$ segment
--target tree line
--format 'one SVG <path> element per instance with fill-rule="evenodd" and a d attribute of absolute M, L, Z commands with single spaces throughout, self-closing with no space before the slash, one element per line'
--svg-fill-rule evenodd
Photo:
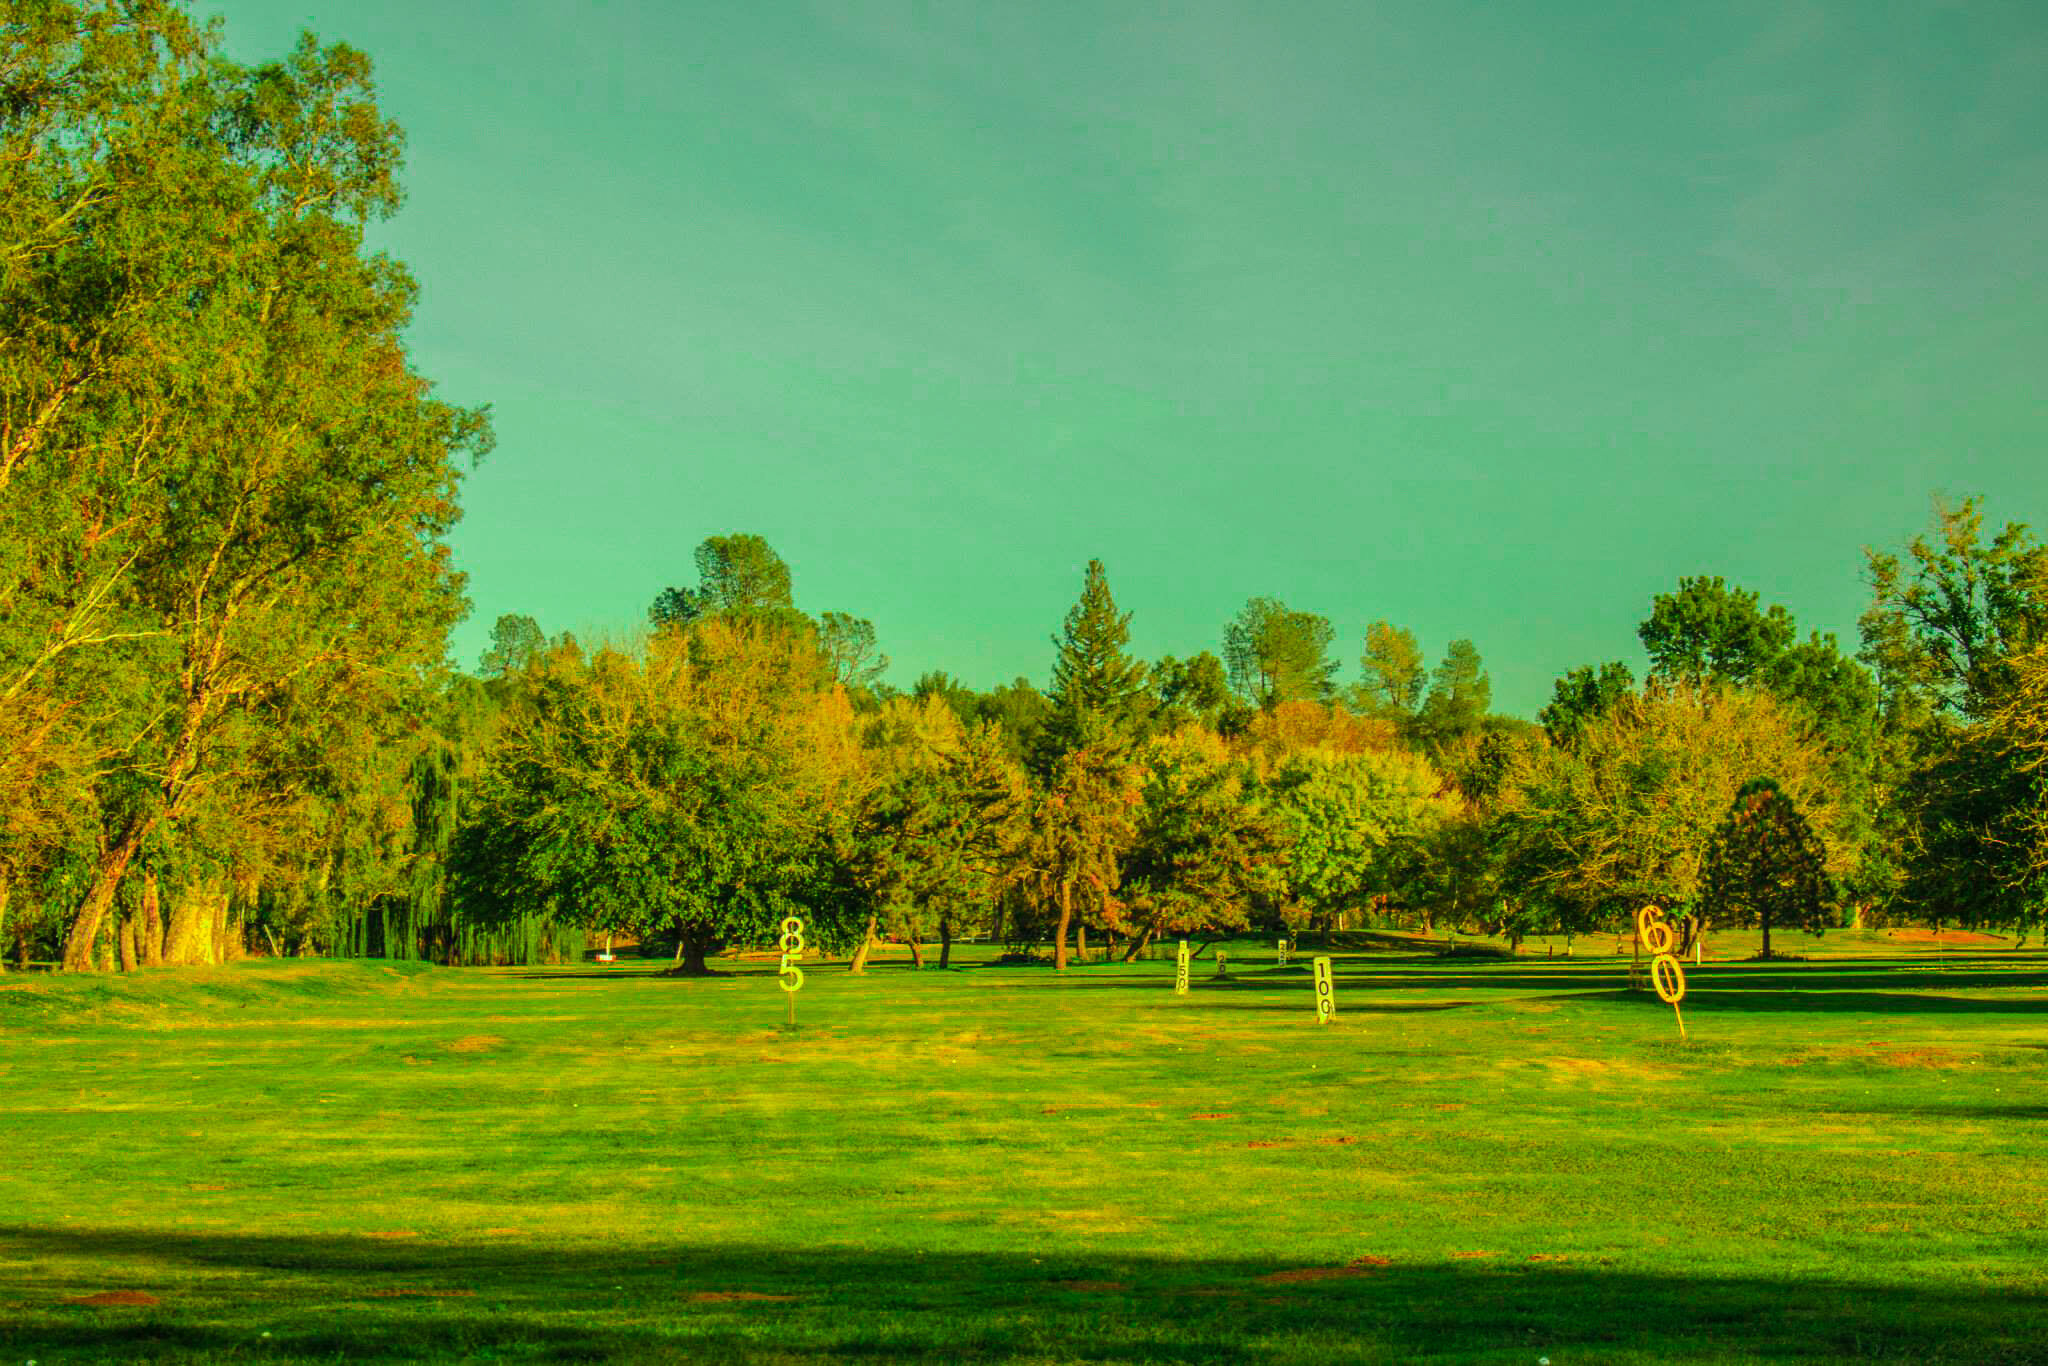
<path fill-rule="evenodd" d="M 939 949 L 974 933 L 1131 956 L 1158 937 L 1387 924 L 1523 936 L 1619 929 L 1644 901 L 1684 914 L 1688 927 L 1927 923 L 2032 932 L 2048 903 L 2048 552 L 2023 525 L 1988 531 L 1978 503 L 1945 506 L 1902 554 L 1867 557 L 1872 599 L 1854 653 L 1720 577 L 1688 578 L 1651 600 L 1638 630 L 1650 668 L 1598 661 L 1565 673 L 1535 723 L 1497 714 L 1479 649 L 1453 640 L 1433 665 L 1412 631 L 1382 620 L 1363 633 L 1349 681 L 1328 618 L 1256 596 L 1195 656 L 1138 659 L 1102 563 L 1091 562 L 1055 639 L 1048 678 L 979 689 L 937 671 L 894 689 L 872 623 L 847 611 L 800 611 L 789 567 L 759 535 L 711 536 L 697 550 L 694 582 L 658 592 L 644 634 L 586 643 L 507 614 L 474 671 L 448 661 L 448 633 L 468 607 L 447 547 L 464 466 L 489 451 L 489 413 L 439 400 L 403 346 L 415 285 L 364 233 L 398 204 L 401 134 L 379 111 L 366 57 L 307 37 L 280 61 L 239 64 L 170 0 L 0 6 L 0 799 L 0 952 L 75 970 L 221 960 L 251 950 L 508 962 L 574 956 L 593 933 L 671 944 L 680 971 L 700 971 L 722 946 L 765 943 L 788 912 L 860 965 L 880 934 Z"/>

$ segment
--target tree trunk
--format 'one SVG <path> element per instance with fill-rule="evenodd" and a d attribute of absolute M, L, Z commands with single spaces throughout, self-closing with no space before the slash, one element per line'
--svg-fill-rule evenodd
<path fill-rule="evenodd" d="M 672 973 L 688 976 L 700 976 L 711 975 L 707 960 L 713 943 L 709 935 L 684 929 L 679 939 L 678 950 L 681 957 L 680 966 L 671 969 Z"/>
<path fill-rule="evenodd" d="M 1771 957 L 1770 934 L 1771 928 L 1769 919 L 1767 915 L 1760 920 L 1762 930 L 1761 953 L 1762 958 L 1767 960 Z"/>
<path fill-rule="evenodd" d="M 1077 950 L 1077 957 L 1079 961 L 1085 964 L 1088 960 L 1086 925 L 1083 923 L 1076 926 Z"/>
<path fill-rule="evenodd" d="M 210 883 L 189 883 L 179 888 L 172 900 L 163 958 L 165 964 L 173 966 L 201 965 L 209 961 L 212 944 L 211 906 L 214 893 Z"/>
<path fill-rule="evenodd" d="M 950 916 L 941 916 L 938 927 L 940 936 L 941 949 L 938 966 L 941 971 L 948 969 L 953 936 Z"/>
<path fill-rule="evenodd" d="M 921 970 L 924 966 L 921 936 L 914 931 L 910 937 L 909 946 L 913 962 L 914 969 Z"/>
<path fill-rule="evenodd" d="M 1068 960 L 1067 936 L 1072 920 L 1072 890 L 1070 885 L 1063 885 L 1061 891 L 1061 914 L 1058 922 L 1055 953 L 1055 969 L 1062 972 L 1066 969 Z"/>
<path fill-rule="evenodd" d="M 1136 961 L 1143 953 L 1153 937 L 1154 931 L 1148 928 L 1138 937 L 1131 941 L 1130 946 L 1124 955 L 1123 962 L 1129 962 Z"/>
<path fill-rule="evenodd" d="M 4 955 L 6 916 L 11 896 L 11 883 L 5 878 L 0 876 L 0 974 L 4 974 L 6 970 Z"/>
<path fill-rule="evenodd" d="M 132 914 L 118 919 L 118 938 L 120 967 L 123 972 L 133 973 L 139 966 L 136 948 L 136 916 Z"/>
<path fill-rule="evenodd" d="M 140 953 L 143 965 L 149 967 L 161 967 L 164 960 L 164 930 L 160 908 L 160 891 L 156 872 L 153 867 L 144 867 L 141 902 Z"/>
<path fill-rule="evenodd" d="M 867 920 L 861 941 L 852 958 L 849 969 L 851 974 L 863 974 L 874 938 L 877 917 L 871 914 Z"/>
<path fill-rule="evenodd" d="M 93 953 L 104 920 L 127 868 L 155 823 L 155 817 L 131 820 L 121 836 L 101 856 L 85 899 L 65 941 L 60 969 L 65 972 L 93 971 Z"/>

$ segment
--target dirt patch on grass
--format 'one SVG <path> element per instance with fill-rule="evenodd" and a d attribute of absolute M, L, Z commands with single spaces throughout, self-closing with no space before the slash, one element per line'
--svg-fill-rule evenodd
<path fill-rule="evenodd" d="M 684 1302 L 697 1303 L 772 1302 L 792 1302 L 800 1298 L 796 1295 L 776 1294 L 747 1291 L 703 1291 L 685 1294 Z"/>
<path fill-rule="evenodd" d="M 1271 1273 L 1254 1278 L 1261 1284 L 1272 1285 L 1312 1283 L 1334 1279 L 1353 1278 L 1369 1275 L 1378 1269 L 1391 1265 L 1391 1259 L 1381 1256 L 1369 1255 L 1355 1259 L 1343 1267 L 1321 1267 L 1301 1268 Z"/>
<path fill-rule="evenodd" d="M 390 1230 L 386 1231 L 373 1231 L 365 1232 L 362 1236 L 373 1239 L 388 1240 L 413 1239 L 420 1236 L 417 1231 L 405 1230 Z"/>
<path fill-rule="evenodd" d="M 523 1236 L 526 1230 L 510 1227 L 485 1228 L 482 1232 L 485 1236 Z"/>
<path fill-rule="evenodd" d="M 1355 1136 L 1345 1135 L 1337 1135 L 1324 1137 L 1305 1139 L 1251 1140 L 1244 1146 L 1255 1149 L 1290 1149 L 1305 1145 L 1320 1146 L 1339 1146 L 1352 1144 L 1358 1141 Z"/>
<path fill-rule="evenodd" d="M 1526 1260 L 1530 1262 L 1540 1262 L 1563 1263 L 1570 1259 L 1564 1254 L 1532 1254 Z"/>
<path fill-rule="evenodd" d="M 63 1302 L 73 1305 L 96 1307 L 150 1307 L 159 1305 L 162 1301 L 157 1297 L 141 1291 L 105 1291 L 86 1296 L 68 1298 Z"/>
<path fill-rule="evenodd" d="M 1872 1055 L 1875 1061 L 1892 1067 L 1942 1069 L 1964 1066 L 1976 1059 L 1945 1048 L 1933 1047 L 1875 1050 Z"/>
<path fill-rule="evenodd" d="M 1215 1112 L 1217 1113 L 1196 1113 L 1189 1116 L 1192 1120 L 1220 1120 L 1233 1119 L 1237 1117 L 1234 1113 Z"/>
<path fill-rule="evenodd" d="M 1130 1287 L 1127 1283 L 1110 1280 L 1099 1281 L 1081 1280 L 1054 1282 L 1056 1288 L 1079 1293 L 1119 1293 L 1128 1291 Z"/>
<path fill-rule="evenodd" d="M 1937 933 L 1928 929 L 1915 927 L 1885 930 L 1886 937 L 1894 942 L 1916 944 L 1980 944 L 2005 942 L 2003 936 L 1963 930 L 1948 930 Z"/>
<path fill-rule="evenodd" d="M 1488 1250 L 1472 1250 L 1468 1251 L 1454 1251 L 1449 1254 L 1454 1259 L 1481 1259 L 1493 1257 L 1495 1253 Z"/>
<path fill-rule="evenodd" d="M 473 1035 L 458 1040 L 448 1045 L 448 1051 L 456 1053 L 479 1053 L 488 1051 L 506 1042 L 502 1037 L 493 1035 Z"/>

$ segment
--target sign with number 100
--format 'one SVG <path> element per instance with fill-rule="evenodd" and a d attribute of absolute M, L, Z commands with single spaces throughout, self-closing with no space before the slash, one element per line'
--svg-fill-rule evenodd
<path fill-rule="evenodd" d="M 1180 940 L 1176 957 L 1175 994 L 1185 994 L 1189 991 L 1190 957 L 1187 940 Z"/>
<path fill-rule="evenodd" d="M 1333 1019 L 1335 1011 L 1331 959 L 1326 956 L 1318 956 L 1313 959 L 1316 1011 L 1319 1024 L 1329 1024 Z"/>

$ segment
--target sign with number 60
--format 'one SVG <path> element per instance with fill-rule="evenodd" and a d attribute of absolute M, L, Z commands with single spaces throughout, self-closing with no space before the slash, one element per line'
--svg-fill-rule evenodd
<path fill-rule="evenodd" d="M 1643 948 L 1652 955 L 1651 980 L 1659 998 L 1673 1007 L 1681 1037 L 1686 1038 L 1680 1003 L 1686 992 L 1686 982 L 1681 962 L 1672 951 L 1674 946 L 1674 934 L 1660 907 L 1649 905 L 1640 909 L 1637 916 L 1638 939 Z"/>

